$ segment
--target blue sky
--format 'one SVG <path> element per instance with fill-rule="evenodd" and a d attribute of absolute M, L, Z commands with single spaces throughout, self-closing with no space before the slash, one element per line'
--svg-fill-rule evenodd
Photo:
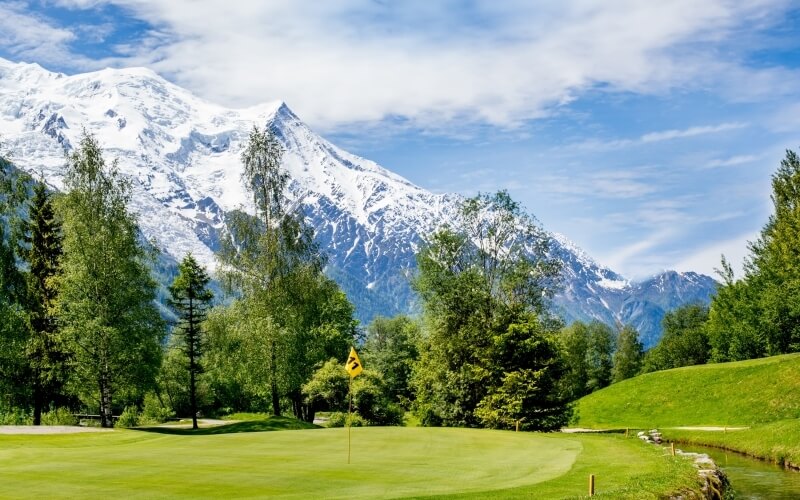
<path fill-rule="evenodd" d="M 746 254 L 746 241 L 754 239 L 770 213 L 770 176 L 787 150 L 800 145 L 800 8 L 785 0 L 562 1 L 556 2 L 469 0 L 422 1 L 336 0 L 316 2 L 240 0 L 15 0 L 0 2 L 0 56 L 15 61 L 36 62 L 51 70 L 75 73 L 108 67 L 147 66 L 212 102 L 235 107 L 281 99 L 317 131 L 346 149 L 371 159 L 433 191 L 470 194 L 506 188 L 549 230 L 563 233 L 604 264 L 629 277 L 638 279 L 668 268 L 713 273 L 723 252 L 737 265 Z"/>

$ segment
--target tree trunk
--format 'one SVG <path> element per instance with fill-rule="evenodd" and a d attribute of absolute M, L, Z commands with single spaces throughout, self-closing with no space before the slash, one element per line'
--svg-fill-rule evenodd
<path fill-rule="evenodd" d="M 190 373 L 190 403 L 192 414 L 193 429 L 198 429 L 197 416 L 196 390 L 195 377 L 195 370 L 191 368 Z M 193 364 L 193 360 L 189 363 Z"/>
<path fill-rule="evenodd" d="M 273 413 L 276 416 L 281 416 L 280 399 L 278 390 L 277 381 L 273 378 L 271 385 L 271 390 Z"/>
<path fill-rule="evenodd" d="M 276 416 L 281 416 L 280 399 L 277 380 L 277 370 L 276 366 L 277 358 L 275 350 L 276 348 L 274 340 L 271 344 L 271 382 L 271 394 L 272 398 L 273 414 Z"/>
<path fill-rule="evenodd" d="M 41 385 L 38 382 L 34 384 L 33 393 L 34 391 L 33 398 L 34 407 L 33 416 L 33 425 L 37 426 L 41 424 L 41 418 L 43 402 L 42 391 Z"/>
<path fill-rule="evenodd" d="M 106 428 L 113 428 L 112 405 L 112 398 L 110 384 L 107 368 L 106 366 L 102 373 L 99 381 L 101 398 L 100 399 L 100 409 L 101 427 Z"/>

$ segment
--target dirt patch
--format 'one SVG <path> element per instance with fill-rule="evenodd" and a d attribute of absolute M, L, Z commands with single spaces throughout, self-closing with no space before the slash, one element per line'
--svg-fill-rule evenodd
<path fill-rule="evenodd" d="M 96 427 L 64 426 L 22 426 L 5 425 L 0 427 L 0 434 L 22 434 L 35 435 L 58 434 L 97 432 L 110 432 L 114 429 Z"/>

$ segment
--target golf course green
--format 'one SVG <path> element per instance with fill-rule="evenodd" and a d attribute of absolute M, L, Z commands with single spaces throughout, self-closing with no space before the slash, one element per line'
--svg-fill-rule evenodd
<path fill-rule="evenodd" d="M 347 464 L 348 450 L 347 428 L 263 432 L 171 433 L 136 430 L 54 435 L 0 435 L 0 498 L 114 496 L 129 498 L 190 498 L 213 497 L 374 498 L 445 496 L 461 498 L 562 498 L 586 495 L 589 473 L 597 476 L 597 493 L 616 498 L 654 498 L 696 485 L 695 471 L 687 461 L 666 456 L 662 450 L 623 436 L 547 434 L 449 428 L 370 427 L 352 429 L 351 463 Z"/>

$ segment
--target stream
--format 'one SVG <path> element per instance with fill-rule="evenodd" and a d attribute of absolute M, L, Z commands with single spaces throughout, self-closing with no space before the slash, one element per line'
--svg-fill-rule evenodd
<path fill-rule="evenodd" d="M 713 448 L 694 445 L 676 443 L 676 447 L 684 451 L 708 454 L 727 475 L 736 494 L 736 499 L 800 499 L 800 472 L 788 469 L 738 453 Z"/>

